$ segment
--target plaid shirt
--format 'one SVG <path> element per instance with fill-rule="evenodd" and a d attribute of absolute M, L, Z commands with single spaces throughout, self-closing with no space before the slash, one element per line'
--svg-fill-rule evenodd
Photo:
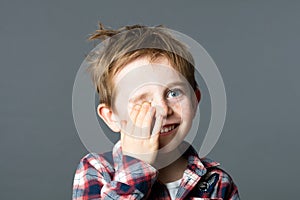
<path fill-rule="evenodd" d="M 112 152 L 101 154 L 90 153 L 81 160 L 75 174 L 73 186 L 73 200 L 100 199 L 120 200 L 127 199 L 150 199 L 171 200 L 168 190 L 164 184 L 157 180 L 157 175 L 158 171 L 150 165 L 142 161 L 122 154 L 119 141 L 114 147 Z M 229 175 L 221 169 L 217 167 L 219 163 L 214 162 L 206 158 L 200 159 L 194 149 L 190 146 L 184 154 L 188 159 L 188 164 L 187 168 L 184 172 L 180 186 L 176 195 L 176 200 L 187 199 L 210 199 L 239 200 L 238 190 L 236 186 Z"/>

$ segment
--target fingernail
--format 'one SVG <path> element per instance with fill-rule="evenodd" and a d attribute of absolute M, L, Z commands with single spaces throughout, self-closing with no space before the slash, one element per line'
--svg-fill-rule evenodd
<path fill-rule="evenodd" d="M 144 107 L 149 107 L 150 106 L 149 102 L 145 102 L 141 105 Z"/>
<path fill-rule="evenodd" d="M 136 109 L 140 109 L 141 107 L 141 105 L 138 105 L 138 104 L 133 107 Z"/>
<path fill-rule="evenodd" d="M 150 112 L 153 113 L 155 111 L 155 107 L 151 106 L 150 108 Z"/>

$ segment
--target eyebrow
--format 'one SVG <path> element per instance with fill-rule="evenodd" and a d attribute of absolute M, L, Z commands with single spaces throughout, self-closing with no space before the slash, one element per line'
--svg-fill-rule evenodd
<path fill-rule="evenodd" d="M 131 97 L 129 100 L 129 102 L 134 102 L 141 99 L 147 99 L 148 96 L 149 98 L 149 93 L 142 93 L 142 94 L 135 96 Z"/>
<path fill-rule="evenodd" d="M 134 102 L 141 99 L 148 99 L 146 98 L 150 96 L 150 93 L 145 92 L 140 94 L 139 94 L 130 98 L 129 97 L 129 102 Z M 187 85 L 187 83 L 182 81 L 176 81 L 178 82 L 173 82 L 166 85 L 166 88 L 170 88 L 176 86 L 186 87 Z"/>
<path fill-rule="evenodd" d="M 178 81 L 176 82 L 172 82 L 168 84 L 167 83 L 167 88 L 169 88 L 175 86 L 179 86 L 186 87 L 187 86 L 187 82 L 182 81 Z"/>

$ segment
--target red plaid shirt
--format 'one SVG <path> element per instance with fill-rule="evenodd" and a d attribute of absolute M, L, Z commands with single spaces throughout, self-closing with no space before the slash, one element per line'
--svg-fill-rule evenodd
<path fill-rule="evenodd" d="M 157 170 L 149 164 L 134 158 L 122 154 L 119 141 L 113 149 L 113 152 L 102 154 L 91 153 L 85 156 L 80 162 L 75 174 L 73 188 L 73 200 L 100 199 L 120 200 L 127 199 L 150 199 L 171 200 L 168 190 L 164 184 L 157 180 Z M 187 168 L 184 172 L 178 191 L 176 195 L 176 200 L 187 199 L 218 199 L 239 200 L 238 190 L 236 186 L 229 175 L 221 169 L 217 167 L 219 164 L 206 158 L 200 159 L 194 149 L 191 146 L 184 154 L 188 159 L 188 164 Z"/>

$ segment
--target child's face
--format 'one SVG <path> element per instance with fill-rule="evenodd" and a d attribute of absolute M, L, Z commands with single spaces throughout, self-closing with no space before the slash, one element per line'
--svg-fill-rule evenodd
<path fill-rule="evenodd" d="M 171 66 L 166 58 L 160 58 L 154 62 L 150 63 L 147 57 L 143 58 L 140 58 L 126 65 L 114 78 L 115 92 L 113 96 L 114 112 L 113 110 L 114 118 L 118 121 L 124 120 L 128 121 L 131 120 L 130 115 L 132 108 L 136 105 L 141 105 L 145 102 L 149 102 L 152 107 L 155 107 L 156 112 L 152 120 L 152 127 L 155 123 L 155 119 L 159 114 L 163 116 L 163 121 L 159 138 L 159 147 L 162 148 L 171 142 L 177 146 L 184 138 L 189 131 L 196 111 L 198 102 L 194 92 L 185 78 L 181 75 Z"/>

